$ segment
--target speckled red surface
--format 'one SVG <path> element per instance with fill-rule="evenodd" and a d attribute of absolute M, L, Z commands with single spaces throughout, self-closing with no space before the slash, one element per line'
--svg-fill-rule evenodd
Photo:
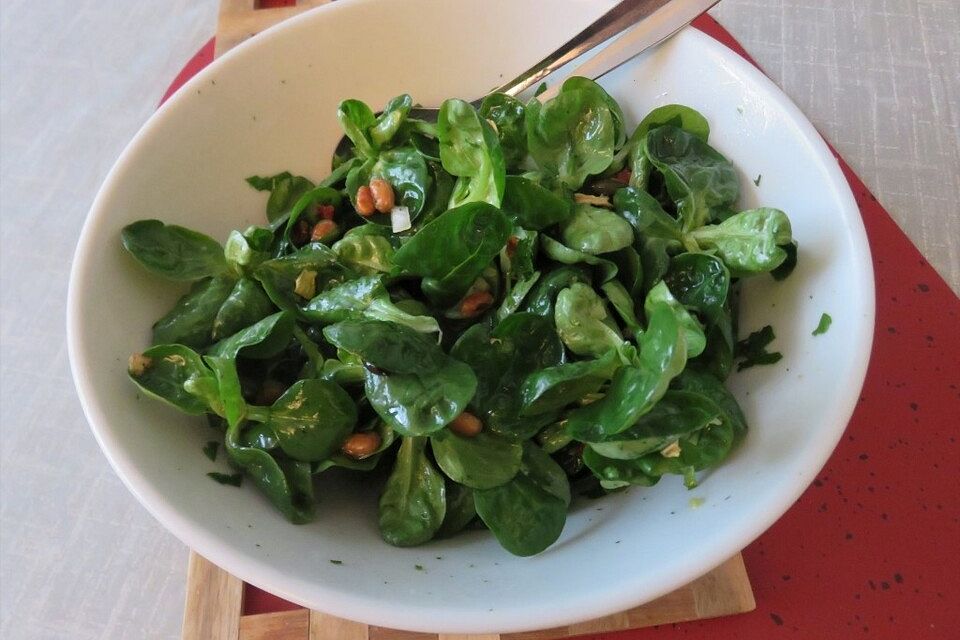
<path fill-rule="evenodd" d="M 877 312 L 873 352 L 859 405 L 842 440 L 813 485 L 777 523 L 743 552 L 758 604 L 754 612 L 725 618 L 583 637 L 595 640 L 628 640 L 698 638 L 714 640 L 795 638 L 838 639 L 866 637 L 910 640 L 960 638 L 960 432 L 960 301 L 841 158 L 840 161 L 863 215 L 873 255 L 877 293 Z M 260 613 L 298 607 L 248 585 L 245 613 Z M 163 99 L 214 59 L 212 39 L 182 70 Z M 749 60 L 749 56 L 724 28 L 711 18 L 703 16 L 695 25 Z"/>

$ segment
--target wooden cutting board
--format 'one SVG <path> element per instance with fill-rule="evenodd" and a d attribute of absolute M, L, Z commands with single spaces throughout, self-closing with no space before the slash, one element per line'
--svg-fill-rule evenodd
<path fill-rule="evenodd" d="M 525 633 L 476 635 L 416 633 L 366 625 L 304 608 L 244 615 L 244 600 L 248 585 L 195 553 L 191 553 L 188 575 L 187 595 L 182 640 L 552 640 L 587 634 L 626 630 L 676 622 L 710 618 L 752 611 L 756 605 L 742 558 L 739 554 L 696 581 L 645 605 L 614 615 L 568 626 Z M 214 55 L 219 56 L 238 44 L 280 21 L 332 0 L 221 0 Z"/>
<path fill-rule="evenodd" d="M 303 609 L 244 615 L 244 597 L 247 584 L 193 552 L 190 559 L 182 640 L 552 640 L 587 634 L 625 630 L 683 621 L 710 618 L 751 611 L 756 605 L 742 558 L 739 554 L 699 579 L 654 601 L 618 614 L 568 626 L 523 633 L 474 635 L 416 633 L 372 626 L 335 617 L 318 611 Z"/>

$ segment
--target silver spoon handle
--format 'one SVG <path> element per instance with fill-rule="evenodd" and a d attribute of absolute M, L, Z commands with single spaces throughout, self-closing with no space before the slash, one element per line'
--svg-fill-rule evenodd
<path fill-rule="evenodd" d="M 697 0 L 693 2 L 678 0 L 623 0 L 559 48 L 519 76 L 494 90 L 514 96 L 537 83 L 567 63 L 640 22 L 667 5 L 673 3 L 687 6 L 672 14 L 672 21 L 676 19 L 675 32 L 715 4 L 718 0 Z M 661 37 L 646 44 L 632 54 L 635 55 L 663 38 Z M 633 48 L 637 48 L 638 43 L 634 43 Z"/>

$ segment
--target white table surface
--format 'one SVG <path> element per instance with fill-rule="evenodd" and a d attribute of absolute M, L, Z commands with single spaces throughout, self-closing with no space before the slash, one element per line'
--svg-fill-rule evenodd
<path fill-rule="evenodd" d="M 87 427 L 70 380 L 64 334 L 66 283 L 76 238 L 96 190 L 115 158 L 156 106 L 158 98 L 181 66 L 214 32 L 217 0 L 3 0 L 0 10 L 0 428 L 0 637 L 11 639 L 177 638 L 182 614 L 187 550 L 143 510 L 111 471 Z M 957 0 L 724 0 L 714 12 L 840 151 L 953 288 L 960 291 L 960 8 Z"/>

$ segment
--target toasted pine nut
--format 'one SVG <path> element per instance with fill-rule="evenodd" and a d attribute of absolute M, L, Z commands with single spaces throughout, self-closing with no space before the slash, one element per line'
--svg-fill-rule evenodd
<path fill-rule="evenodd" d="M 469 295 L 461 302 L 460 309 L 461 315 L 465 318 L 471 318 L 478 315 L 492 304 L 494 300 L 492 295 L 488 292 L 484 291 L 480 291 Z"/>
<path fill-rule="evenodd" d="M 337 223 L 329 219 L 322 219 L 313 226 L 311 233 L 311 241 L 316 242 L 328 242 L 336 236 L 339 231 Z"/>
<path fill-rule="evenodd" d="M 574 193 L 574 200 L 576 204 L 586 204 L 597 207 L 609 208 L 613 208 L 608 196 L 602 195 L 595 195 L 580 193 Z"/>
<path fill-rule="evenodd" d="M 350 435 L 344 442 L 342 446 L 342 452 L 348 456 L 355 459 L 361 459 L 369 456 L 376 452 L 381 443 L 381 438 L 376 432 L 363 432 Z"/>
<path fill-rule="evenodd" d="M 681 454 L 681 449 L 680 445 L 678 441 L 674 441 L 665 447 L 660 451 L 661 455 L 666 458 L 678 458 Z"/>
<path fill-rule="evenodd" d="M 362 216 L 366 217 L 371 215 L 377 210 L 375 204 L 373 194 L 369 186 L 360 186 L 356 195 L 356 211 Z"/>
<path fill-rule="evenodd" d="M 479 418 L 468 412 L 463 412 L 458 416 L 448 425 L 451 431 L 461 436 L 471 438 L 477 436 L 483 429 L 483 425 Z"/>
<path fill-rule="evenodd" d="M 379 178 L 370 181 L 369 188 L 372 193 L 376 210 L 387 215 L 394 208 L 395 202 L 395 196 L 393 188 L 390 183 L 385 180 Z"/>
<path fill-rule="evenodd" d="M 143 375 L 148 368 L 152 365 L 152 358 L 139 353 L 135 353 L 130 356 L 128 362 L 128 371 L 132 376 L 137 377 Z"/>

